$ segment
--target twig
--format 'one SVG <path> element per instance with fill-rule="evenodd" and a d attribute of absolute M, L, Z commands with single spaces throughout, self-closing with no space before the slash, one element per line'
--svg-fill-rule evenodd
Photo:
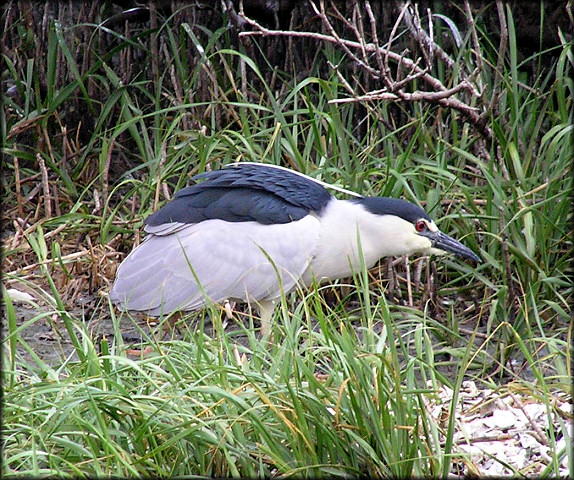
<path fill-rule="evenodd" d="M 395 93 L 384 91 L 374 91 L 358 97 L 343 99 L 334 99 L 329 101 L 329 103 L 345 103 L 357 101 L 373 100 L 416 101 L 420 101 L 439 102 L 445 100 L 457 100 L 448 98 L 461 91 L 469 89 L 469 84 L 464 81 L 452 88 L 447 90 L 436 92 L 427 92 L 417 91 L 410 93 L 399 91 Z M 477 109 L 460 102 L 459 108 L 468 111 L 477 111 Z"/>
<path fill-rule="evenodd" d="M 387 47 L 384 58 L 384 62 L 385 68 L 384 67 L 385 78 L 390 75 L 389 58 L 388 52 L 390 51 L 392 44 L 394 37 L 395 39 L 396 32 L 405 14 L 405 12 L 409 5 L 408 1 L 403 7 L 394 25 L 388 40 Z M 398 74 L 402 71 L 402 57 L 405 55 L 401 55 L 401 59 L 399 62 L 397 70 Z M 391 83 L 390 82 L 387 78 L 386 82 L 388 87 L 392 86 L 388 84 Z"/>
<path fill-rule="evenodd" d="M 331 43 L 339 46 L 353 58 L 358 59 L 352 52 L 351 49 L 359 49 L 363 46 L 359 42 L 343 39 L 337 36 L 333 36 L 312 32 L 301 32 L 277 30 L 270 30 L 260 25 L 247 17 L 244 17 L 245 21 L 258 30 L 256 31 L 240 32 L 238 37 L 259 36 L 279 36 L 305 38 Z M 402 61 L 409 68 L 414 68 L 416 72 L 420 72 L 424 70 L 417 66 L 412 60 L 383 47 L 376 46 L 371 43 L 365 43 L 364 46 L 367 52 L 373 53 L 378 49 L 385 53 L 388 57 L 397 62 Z M 446 90 L 446 87 L 437 79 L 427 74 L 424 79 L 429 85 L 438 90 Z"/>
<path fill-rule="evenodd" d="M 536 432 L 529 432 L 534 436 L 535 436 L 537 441 L 545 445 L 548 445 L 548 441 L 547 437 L 541 429 L 536 423 L 528 414 L 519 398 L 517 398 L 510 390 L 508 393 L 515 403 L 525 416 L 534 430 Z"/>
<path fill-rule="evenodd" d="M 106 160 L 102 174 L 102 201 L 104 205 L 104 210 L 107 203 L 109 187 L 109 171 L 111 163 L 115 142 L 115 137 L 113 137 L 110 142 L 107 151 Z M 105 210 L 101 213 L 105 214 Z"/>
<path fill-rule="evenodd" d="M 416 259 L 415 262 L 414 283 L 414 287 L 417 292 L 420 288 L 422 272 L 422 269 L 425 264 L 425 260 L 424 262 L 425 257 L 424 256 Z"/>
<path fill-rule="evenodd" d="M 412 14 L 408 7 L 405 11 L 405 21 L 408 28 L 412 35 L 418 42 L 429 66 L 432 63 L 432 55 L 436 55 L 444 62 L 447 67 L 452 69 L 454 65 L 454 60 L 438 45 L 432 39 L 422 28 L 420 22 L 420 18 L 417 11 L 415 9 L 416 15 Z M 431 56 L 427 56 L 427 52 L 431 55 Z"/>
<path fill-rule="evenodd" d="M 463 438 L 459 440 L 457 440 L 457 444 L 471 444 L 483 442 L 494 442 L 508 440 L 513 439 L 515 435 L 507 434 L 501 434 L 497 435 L 491 435 L 493 436 L 486 435 L 467 439 Z"/>
<path fill-rule="evenodd" d="M 21 193 L 21 186 L 20 177 L 19 164 L 17 156 L 13 156 L 14 167 L 15 185 L 17 205 L 17 216 L 21 218 L 24 216 L 23 209 L 23 203 Z"/>
<path fill-rule="evenodd" d="M 407 282 L 407 293 L 408 305 L 412 308 L 414 304 L 413 302 L 412 291 L 411 280 L 410 269 L 409 256 L 405 254 L 404 258 L 405 268 L 405 274 Z"/>
<path fill-rule="evenodd" d="M 311 5 L 315 12 L 320 18 L 326 30 L 328 30 L 331 35 L 331 37 L 320 34 L 314 34 L 310 32 L 300 32 L 303 33 L 311 33 L 311 35 L 320 35 L 323 37 L 332 39 L 332 43 L 338 44 L 349 57 L 373 76 L 378 78 L 378 72 L 363 61 L 358 56 L 354 54 L 351 48 L 358 49 L 364 52 L 365 59 L 366 57 L 366 50 L 373 51 L 368 48 L 371 44 L 366 44 L 363 42 L 353 42 L 349 45 L 349 41 L 340 38 L 327 18 L 324 8 L 324 2 L 321 0 L 321 11 L 318 10 L 314 2 L 310 2 Z M 343 22 L 353 29 L 357 35 L 356 29 L 343 17 L 342 18 Z M 271 32 L 281 32 L 279 31 L 271 31 L 261 27 L 266 32 L 266 36 Z M 253 26 L 257 26 L 260 25 L 250 19 L 250 22 L 253 22 Z M 289 33 L 297 33 L 295 32 L 286 32 Z M 244 32 L 248 34 L 252 32 Z"/>
<path fill-rule="evenodd" d="M 394 291 L 396 287 L 397 284 L 395 271 L 393 265 L 393 260 L 390 256 L 387 260 L 387 276 L 389 280 L 387 291 L 390 295 L 394 295 Z M 393 297 L 388 297 L 391 298 Z"/>
<path fill-rule="evenodd" d="M 482 58 L 480 54 L 481 49 L 477 34 L 476 29 L 469 2 L 468 0 L 465 0 L 464 3 L 465 12 L 470 31 L 474 49 L 477 61 L 477 66 L 480 71 L 483 69 L 483 65 Z M 499 2 L 497 0 L 497 5 Z"/>
<path fill-rule="evenodd" d="M 161 148 L 160 170 L 162 170 L 165 165 L 166 160 L 167 156 L 167 146 L 166 142 L 163 142 Z M 162 192 L 164 196 L 168 202 L 171 198 L 171 195 L 169 191 L 168 185 L 166 182 L 162 182 Z"/>
<path fill-rule="evenodd" d="M 49 178 L 48 173 L 43 156 L 38 152 L 36 156 L 39 166 L 40 170 L 42 174 L 42 185 L 44 201 L 44 208 L 45 218 L 52 218 L 52 210 L 51 206 L 50 197 Z"/>
<path fill-rule="evenodd" d="M 37 268 L 43 265 L 54 264 L 55 260 L 51 258 L 22 267 L 10 272 L 7 272 L 7 276 L 13 275 Z M 73 260 L 79 258 L 85 255 L 90 253 L 89 249 L 84 249 L 84 250 L 77 252 L 72 253 L 61 257 L 58 259 L 62 261 Z"/>
<path fill-rule="evenodd" d="M 368 15 L 371 28 L 371 36 L 372 34 L 374 44 L 379 45 L 379 41 L 377 31 L 375 18 L 369 1 L 365 2 L 365 7 Z M 388 75 L 388 71 L 386 71 L 382 55 L 381 54 L 381 50 L 377 49 L 375 52 L 375 56 L 377 63 L 379 69 L 384 77 Z"/>
<path fill-rule="evenodd" d="M 94 205 L 95 205 L 92 211 L 93 215 L 97 214 L 101 209 L 101 205 L 100 196 L 97 188 L 94 188 L 93 193 L 94 201 Z"/>
<path fill-rule="evenodd" d="M 464 334 L 473 336 L 477 338 L 488 339 L 490 336 L 481 332 L 477 332 L 476 330 L 472 330 L 463 328 L 458 328 L 458 332 Z"/>

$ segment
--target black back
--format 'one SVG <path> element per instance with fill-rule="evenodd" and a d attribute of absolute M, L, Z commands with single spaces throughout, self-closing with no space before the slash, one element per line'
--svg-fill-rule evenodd
<path fill-rule="evenodd" d="M 171 201 L 146 219 L 145 224 L 152 226 L 175 222 L 192 224 L 211 219 L 219 219 L 231 222 L 255 221 L 264 224 L 286 223 L 298 220 L 313 212 L 320 214 L 332 197 L 321 185 L 307 178 L 285 170 L 272 167 L 246 163 L 200 174 L 194 178 L 205 181 L 182 189 L 176 193 Z"/>

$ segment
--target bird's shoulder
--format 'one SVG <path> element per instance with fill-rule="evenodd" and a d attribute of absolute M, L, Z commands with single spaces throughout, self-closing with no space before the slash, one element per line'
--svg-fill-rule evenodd
<path fill-rule="evenodd" d="M 242 222 L 253 221 L 263 224 L 286 223 L 299 220 L 312 212 L 320 214 L 332 197 L 323 186 L 309 178 L 284 169 L 280 169 L 269 166 L 243 164 L 204 173 L 195 177 L 200 182 L 182 189 L 175 194 L 173 199 L 145 220 L 149 230 L 164 224 L 173 223 L 190 224 L 212 219 L 218 219 L 230 222 Z"/>

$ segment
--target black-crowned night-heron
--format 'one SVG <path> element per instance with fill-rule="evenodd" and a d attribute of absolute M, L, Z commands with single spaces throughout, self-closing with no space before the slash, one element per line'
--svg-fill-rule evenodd
<path fill-rule="evenodd" d="M 440 231 L 428 215 L 417 206 L 402 199 L 358 196 L 348 200 L 335 199 L 317 180 L 283 168 L 250 163 L 243 163 L 198 175 L 203 181 L 178 191 L 170 202 L 146 219 L 147 238 L 120 264 L 110 298 L 121 310 L 142 311 L 153 317 L 179 310 L 186 311 L 200 309 L 209 302 L 218 303 L 235 300 L 256 305 L 260 313 L 263 331 L 267 330 L 276 300 L 299 285 L 309 286 L 316 282 L 347 277 L 361 270 L 363 263 L 368 269 L 382 257 L 423 253 L 443 254 L 448 252 L 479 262 L 479 257 L 461 243 Z"/>

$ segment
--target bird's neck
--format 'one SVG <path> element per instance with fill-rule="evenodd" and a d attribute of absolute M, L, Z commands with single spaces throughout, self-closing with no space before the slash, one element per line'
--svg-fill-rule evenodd
<path fill-rule="evenodd" d="M 412 225 L 402 218 L 390 215 L 383 216 L 371 213 L 360 204 L 351 200 L 337 200 L 333 199 L 321 214 L 321 232 L 318 252 L 311 264 L 312 275 L 318 280 L 322 278 L 334 279 L 346 277 L 362 270 L 363 263 L 366 268 L 372 267 L 381 257 L 408 254 L 421 250 L 421 245 L 412 243 L 413 237 L 418 240 L 416 236 L 405 236 Z M 426 238 L 421 240 L 427 242 Z"/>

